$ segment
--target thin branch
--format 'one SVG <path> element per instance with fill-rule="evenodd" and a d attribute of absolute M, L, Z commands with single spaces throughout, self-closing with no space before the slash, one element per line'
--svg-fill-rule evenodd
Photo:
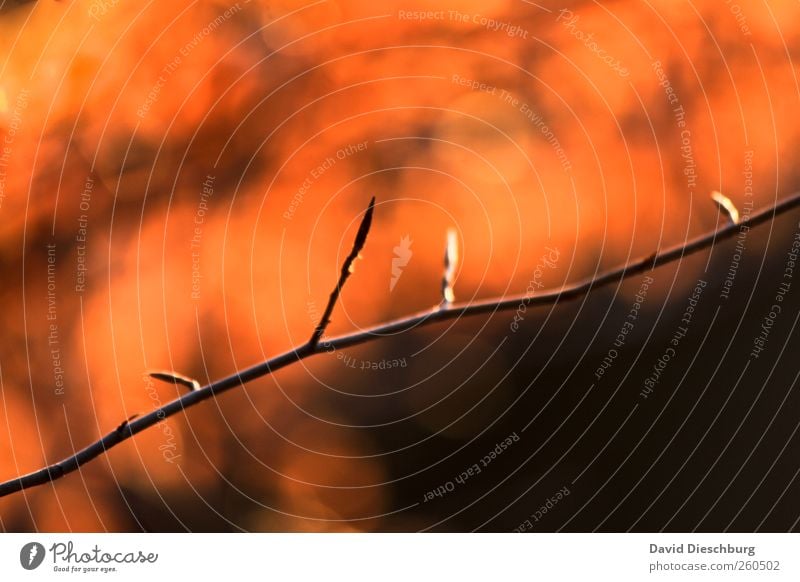
<path fill-rule="evenodd" d="M 528 306 L 553 304 L 583 296 L 596 289 L 677 260 L 712 246 L 718 241 L 733 237 L 744 227 L 754 227 L 800 206 L 800 193 L 796 193 L 750 216 L 738 224 L 728 224 L 706 234 L 585 280 L 548 293 L 531 296 L 523 294 L 425 310 L 410 316 L 381 324 L 369 329 L 332 338 L 321 345 L 317 342 L 322 335 L 315 333 L 311 341 L 284 353 L 223 378 L 173 400 L 143 416 L 129 418 L 112 431 L 73 455 L 37 471 L 0 484 L 0 497 L 25 489 L 51 482 L 77 469 L 86 463 L 106 453 L 109 449 L 168 418 L 212 397 L 274 372 L 316 354 L 369 342 L 390 334 L 450 319 L 514 309 L 524 300 Z M 353 248 L 363 246 L 368 228 L 366 215 Z M 338 296 L 342 279 L 334 292 Z M 330 309 L 335 301 L 333 294 Z"/>
<path fill-rule="evenodd" d="M 326 308 L 318 325 L 315 329 L 309 341 L 309 345 L 312 347 L 316 346 L 330 323 L 330 318 L 341 291 L 346 281 L 354 269 L 353 263 L 359 256 L 365 244 L 371 225 L 375 201 L 375 197 L 373 196 L 364 215 L 355 238 L 353 246 L 350 253 L 346 258 L 342 265 L 339 279 L 329 298 Z"/>
<path fill-rule="evenodd" d="M 155 379 L 177 385 L 181 385 L 187 388 L 191 391 L 199 390 L 201 386 L 197 380 L 173 371 L 161 370 L 159 371 L 152 371 L 148 372 L 149 376 Z"/>

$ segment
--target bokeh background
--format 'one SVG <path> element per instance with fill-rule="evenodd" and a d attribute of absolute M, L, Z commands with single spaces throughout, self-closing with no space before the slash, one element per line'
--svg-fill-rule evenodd
<path fill-rule="evenodd" d="M 742 208 L 767 206 L 798 189 L 798 2 L 484 0 L 432 3 L 410 0 L 129 2 L 125 0 L 9 2 L 0 3 L 0 352 L 0 480 L 34 470 L 89 443 L 133 414 L 148 412 L 179 394 L 174 386 L 149 380 L 146 369 L 173 369 L 206 383 L 305 341 L 315 326 L 370 196 L 377 196 L 373 232 L 334 314 L 331 334 L 345 333 L 438 304 L 446 232 L 455 228 L 462 251 L 454 290 L 459 301 L 524 293 L 530 282 L 553 289 L 715 228 L 726 220 L 708 196 L 718 189 Z M 797 528 L 800 515 L 797 326 L 799 283 L 788 289 L 759 358 L 750 355 L 783 277 L 799 221 L 796 211 L 750 232 L 737 252 L 736 239 L 655 271 L 638 319 L 607 371 L 596 377 L 642 287 L 639 276 L 568 303 L 526 310 L 516 331 L 511 311 L 435 325 L 302 362 L 166 420 L 60 481 L 0 499 L 2 531 L 626 531 L 783 531 Z M 708 282 L 684 338 L 649 398 L 640 394 L 678 327 L 698 279 Z M 485 463 L 481 460 L 509 437 L 512 443 Z"/>

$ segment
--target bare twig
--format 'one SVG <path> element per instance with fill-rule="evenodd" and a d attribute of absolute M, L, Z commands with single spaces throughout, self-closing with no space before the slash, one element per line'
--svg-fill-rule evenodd
<path fill-rule="evenodd" d="M 357 232 L 351 252 L 346 258 L 342 265 L 339 279 L 329 298 L 326 308 L 318 325 L 315 329 L 308 343 L 312 348 L 317 345 L 330 322 L 330 318 L 341 291 L 346 281 L 354 269 L 353 263 L 358 257 L 365 244 L 371 225 L 375 201 L 375 197 L 373 195 Z"/>
<path fill-rule="evenodd" d="M 585 280 L 550 292 L 533 296 L 522 294 L 430 309 L 358 332 L 335 337 L 320 345 L 318 341 L 322 334 L 316 332 L 310 341 L 284 353 L 223 378 L 173 400 L 147 414 L 126 420 L 113 431 L 67 458 L 34 472 L 0 484 L 0 497 L 25 489 L 51 482 L 77 469 L 86 463 L 106 453 L 109 449 L 168 418 L 212 397 L 274 372 L 316 354 L 369 342 L 393 333 L 414 329 L 437 322 L 468 316 L 517 309 L 520 302 L 525 300 L 529 306 L 551 304 L 580 297 L 596 289 L 674 261 L 712 246 L 717 242 L 735 236 L 742 227 L 753 227 L 800 206 L 800 193 L 796 193 L 751 215 L 737 224 L 728 224 L 706 234 Z M 369 225 L 365 215 L 353 250 L 363 247 Z M 341 278 L 334 292 L 337 296 L 343 282 Z M 326 313 L 331 310 L 336 297 L 332 293 L 332 300 Z M 353 256 L 347 257 L 351 264 Z"/>
<path fill-rule="evenodd" d="M 177 385 L 181 385 L 187 388 L 191 391 L 199 390 L 201 387 L 200 383 L 196 380 L 187 376 L 171 371 L 161 370 L 163 371 L 152 371 L 148 372 L 149 376 L 156 379 Z"/>

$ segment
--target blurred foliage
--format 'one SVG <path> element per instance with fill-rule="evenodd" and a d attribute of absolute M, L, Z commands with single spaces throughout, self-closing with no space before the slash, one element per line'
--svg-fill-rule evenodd
<path fill-rule="evenodd" d="M 371 239 L 333 317 L 336 334 L 437 304 L 446 231 L 455 226 L 463 247 L 455 294 L 459 300 L 523 292 L 546 245 L 560 250 L 561 260 L 544 278 L 552 288 L 716 226 L 718 209 L 706 199 L 713 189 L 742 203 L 744 151 L 753 150 L 754 203 L 759 208 L 797 186 L 798 123 L 796 66 L 800 9 L 795 1 L 748 6 L 746 39 L 734 15 L 717 1 L 571 2 L 570 9 L 606 52 L 623 60 L 631 74 L 623 79 L 557 21 L 559 5 L 542 2 L 551 12 L 517 1 L 462 1 L 434 7 L 518 24 L 528 38 L 512 38 L 473 21 L 400 19 L 399 11 L 431 10 L 430 3 L 412 0 L 380 2 L 205 2 L 43 1 L 4 7 L 0 19 L 0 127 L 9 148 L 0 201 L 1 324 L 0 478 L 26 472 L 71 453 L 128 417 L 176 396 L 176 388 L 144 379 L 146 368 L 171 368 L 206 382 L 308 339 L 371 194 L 378 197 Z M 529 328 L 495 351 L 508 329 L 507 314 L 405 334 L 340 354 L 318 357 L 164 422 L 54 485 L 0 500 L 0 523 L 4 530 L 364 530 L 424 528 L 479 497 L 464 490 L 436 508 L 414 503 L 532 417 L 542 393 L 521 410 L 519 399 L 546 361 L 523 352 L 538 333 L 535 355 L 557 351 L 540 383 L 558 388 L 615 301 L 588 305 L 581 333 L 558 348 L 577 316 L 574 306 L 529 315 Z M 689 192 L 679 130 L 652 65 L 658 59 L 685 110 L 698 178 Z M 705 259 L 666 269 L 647 309 L 652 314 L 701 275 Z M 517 452 L 498 461 L 496 480 L 511 472 L 549 433 L 535 423 Z M 391 293 L 393 248 L 407 235 L 413 255 Z M 556 151 L 526 110 L 542 116 L 566 153 L 572 170 L 565 172 Z M 479 526 L 470 510 L 440 527 L 459 529 Z M 63 395 L 54 386 L 54 349 L 65 372 Z M 361 362 L 401 360 L 409 365 L 361 370 Z M 487 84 L 483 92 L 453 81 L 453 75 Z M 54 280 L 48 281 L 48 244 L 55 245 Z M 633 283 L 620 291 L 622 308 L 638 287 Z M 87 267 L 85 289 L 76 291 L 82 259 Z M 55 317 L 49 320 L 48 283 L 54 288 Z M 565 483 L 556 479 L 544 498 Z"/>

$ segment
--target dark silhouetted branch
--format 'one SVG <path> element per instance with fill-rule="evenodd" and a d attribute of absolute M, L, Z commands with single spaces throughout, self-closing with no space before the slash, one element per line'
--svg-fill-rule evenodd
<path fill-rule="evenodd" d="M 374 200 L 370 204 L 360 226 L 352 252 L 346 259 L 339 282 L 333 292 L 324 317 L 308 342 L 286 352 L 192 391 L 144 415 L 130 418 L 99 440 L 78 451 L 73 455 L 42 469 L 0 484 L 0 497 L 25 489 L 51 482 L 77 469 L 84 464 L 106 453 L 109 449 L 168 418 L 212 397 L 274 372 L 316 354 L 357 345 L 395 333 L 446 320 L 468 316 L 517 309 L 522 300 L 529 306 L 551 304 L 580 297 L 596 289 L 677 260 L 712 246 L 717 242 L 735 236 L 742 227 L 753 227 L 769 221 L 778 215 L 800 206 L 799 192 L 751 215 L 737 224 L 727 224 L 711 232 L 590 278 L 547 293 L 530 296 L 524 294 L 460 304 L 439 306 L 359 332 L 339 336 L 319 343 L 329 320 L 331 312 L 352 264 L 365 243 L 371 220 Z"/>
<path fill-rule="evenodd" d="M 339 279 L 335 287 L 331 293 L 323 315 L 309 342 L 312 347 L 317 345 L 331 321 L 330 317 L 343 287 L 348 278 L 354 269 L 354 262 L 359 256 L 365 244 L 371 225 L 375 202 L 375 198 L 373 195 L 357 232 L 351 252 L 346 258 L 342 265 Z"/>

